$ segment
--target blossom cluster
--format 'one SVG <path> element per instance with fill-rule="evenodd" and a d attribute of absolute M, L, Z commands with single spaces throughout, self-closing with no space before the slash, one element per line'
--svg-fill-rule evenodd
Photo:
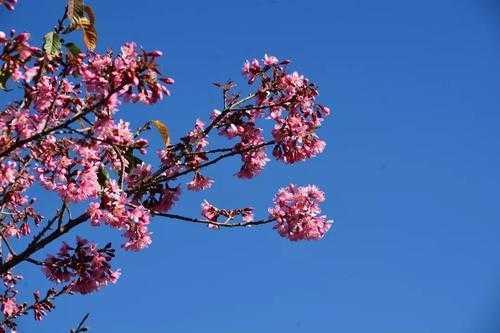
<path fill-rule="evenodd" d="M 302 187 L 291 184 L 285 188 L 281 188 L 277 193 L 274 199 L 274 206 L 269 209 L 269 215 L 277 221 L 275 227 L 281 236 L 285 237 L 293 241 L 304 240 L 317 240 L 323 238 L 325 234 L 331 227 L 333 221 L 329 220 L 323 215 L 319 215 L 321 211 L 319 204 L 325 200 L 325 194 L 315 186 L 311 185 Z"/>
<path fill-rule="evenodd" d="M 14 81 L 20 81 L 31 82 L 34 77 L 38 74 L 40 67 L 39 65 L 29 66 L 28 62 L 33 56 L 40 57 L 41 55 L 41 49 L 31 45 L 29 41 L 31 36 L 28 32 L 24 32 L 17 35 L 15 30 L 11 30 L 9 34 L 7 34 L 0 30 L 0 46 L 3 46 L 3 51 L 0 56 L 0 59 L 4 62 L 1 68 L 2 76 L 2 88 L 5 89 L 5 82 L 9 77 Z M 7 6 L 7 2 L 3 4 Z"/>
<path fill-rule="evenodd" d="M 225 111 L 214 111 L 212 118 L 221 118 L 217 125 L 220 134 L 230 138 L 239 138 L 240 142 L 235 145 L 234 150 L 240 151 L 243 164 L 237 176 L 241 178 L 252 178 L 259 174 L 269 161 L 265 148 L 266 145 L 274 145 L 273 156 L 279 160 L 289 164 L 308 159 L 317 155 L 324 150 L 325 142 L 318 137 L 316 130 L 330 113 L 329 108 L 316 103 L 317 89 L 308 79 L 296 72 L 289 73 L 287 70 L 288 60 L 281 61 L 276 57 L 267 55 L 260 61 L 256 59 L 244 63 L 242 71 L 243 75 L 247 77 L 249 84 L 260 83 L 254 94 L 253 102 L 240 107 L 229 104 Z M 272 133 L 273 140 L 266 141 L 264 137 L 264 130 L 256 124 L 259 119 L 271 119 L 274 123 Z"/>
<path fill-rule="evenodd" d="M 150 214 L 149 210 L 142 206 L 133 206 L 126 194 L 119 187 L 115 180 L 108 182 L 101 197 L 101 203 L 91 203 L 88 209 L 91 223 L 97 227 L 100 223 L 104 223 L 112 227 L 123 231 L 123 235 L 127 241 L 122 246 L 127 250 L 137 251 L 146 248 L 151 242 L 151 234 L 148 228 L 150 220 Z"/>
<path fill-rule="evenodd" d="M 169 93 L 165 84 L 174 82 L 168 78 L 158 78 L 156 62 L 159 52 L 138 52 L 134 43 L 125 44 L 119 56 L 115 57 L 110 52 L 104 55 L 95 54 L 74 56 L 69 53 L 66 57 L 67 63 L 62 60 L 49 62 L 46 58 L 37 58 L 36 49 L 27 44 L 28 33 L 4 41 L 2 72 L 11 73 L 10 79 L 23 82 L 26 88 L 26 100 L 22 103 L 13 103 L 0 113 L 0 190 L 4 211 L 9 211 L 13 217 L 5 234 L 9 236 L 29 235 L 28 224 L 19 224 L 31 217 L 38 223 L 40 218 L 31 205 L 34 200 L 24 194 L 36 181 L 47 190 L 57 193 L 66 203 L 83 202 L 98 198 L 104 191 L 106 182 L 98 177 L 107 169 L 121 173 L 122 178 L 126 178 L 125 171 L 136 168 L 123 156 L 127 150 L 145 153 L 148 143 L 145 139 L 134 137 L 128 122 L 116 121 L 113 116 L 120 102 L 141 102 L 147 104 L 156 103 Z M 37 73 L 43 62 L 45 69 L 43 73 Z M 33 75 L 34 71 L 38 77 L 33 83 Z M 24 146 L 18 143 L 26 141 Z"/>
<path fill-rule="evenodd" d="M 111 283 L 115 283 L 118 279 L 120 275 L 120 271 L 111 269 L 110 261 L 114 256 L 114 249 L 111 248 L 111 244 L 107 244 L 104 248 L 99 248 L 94 244 L 82 238 L 77 238 L 75 247 L 72 247 L 64 242 L 56 256 L 49 255 L 43 264 L 43 270 L 47 278 L 58 283 L 67 283 L 71 291 L 83 294 L 87 294 L 95 291 Z"/>
<path fill-rule="evenodd" d="M 290 60 L 281 61 L 276 57 L 265 54 L 262 60 L 255 59 L 245 62 L 241 71 L 255 91 L 242 99 L 239 93 L 233 92 L 236 85 L 232 80 L 225 84 L 219 83 L 215 85 L 223 90 L 224 104 L 222 110 L 215 110 L 211 113 L 209 125 L 198 119 L 193 130 L 184 136 L 179 144 L 166 147 L 158 152 L 163 165 L 164 179 L 169 180 L 175 179 L 177 174 L 183 174 L 187 171 L 193 171 L 193 178 L 187 185 L 188 189 L 196 191 L 208 189 L 214 184 L 214 179 L 201 174 L 200 170 L 204 163 L 210 163 L 209 153 L 228 151 L 241 157 L 242 164 L 236 176 L 240 178 L 251 179 L 258 175 L 270 161 L 266 150 L 266 146 L 273 146 L 272 153 L 276 159 L 288 164 L 294 163 L 315 157 L 323 151 L 326 144 L 317 134 L 317 130 L 330 113 L 329 108 L 316 102 L 318 91 L 315 85 L 302 75 L 287 70 Z M 209 150 L 208 134 L 212 128 L 216 128 L 220 136 L 230 140 L 239 140 L 227 150 Z M 265 121 L 273 121 L 272 129 L 266 138 Z"/>
<path fill-rule="evenodd" d="M 263 59 L 246 61 L 241 69 L 250 91 L 246 97 L 235 91 L 236 83 L 215 84 L 223 91 L 223 105 L 212 112 L 206 121 L 197 118 L 193 128 L 172 145 L 167 129 L 160 132 L 165 144 L 157 151 L 158 161 L 145 162 L 150 144 L 143 135 L 156 121 L 149 122 L 136 129 L 128 122 L 120 118 L 120 106 L 128 103 L 155 104 L 170 95 L 168 87 L 175 80 L 160 73 L 158 62 L 161 52 L 141 50 L 135 43 L 125 43 L 118 52 L 83 52 L 65 45 L 55 52 L 31 45 L 29 33 L 12 31 L 8 33 L 0 32 L 0 90 L 19 88 L 15 100 L 0 111 L 0 234 L 7 247 L 1 260 L 0 273 L 6 290 L 0 297 L 0 310 L 5 318 L 0 321 L 0 333 L 7 328 L 16 329 L 15 319 L 31 311 L 38 321 L 54 308 L 53 299 L 60 295 L 73 293 L 88 294 L 116 282 L 121 272 L 110 266 L 116 251 L 109 244 L 102 248 L 80 236 L 73 247 L 64 242 L 58 253 L 40 261 L 34 258 L 45 246 L 85 221 L 95 227 L 106 226 L 119 231 L 124 239 L 121 248 L 131 251 L 140 251 L 152 243 L 151 221 L 155 215 L 206 224 L 215 229 L 225 226 L 245 226 L 272 223 L 280 235 L 293 241 L 322 239 L 331 226 L 331 221 L 321 214 L 320 203 L 324 201 L 324 193 L 314 186 L 299 187 L 292 185 L 279 190 L 265 220 L 254 220 L 254 208 L 221 209 L 206 201 L 201 204 L 202 220 L 169 213 L 185 189 L 192 191 L 208 190 L 216 183 L 203 169 L 231 156 L 239 156 L 241 164 L 235 174 L 240 179 L 250 179 L 259 175 L 273 158 L 290 165 L 314 157 L 324 151 L 325 143 L 316 132 L 330 112 L 329 108 L 317 103 L 318 88 L 300 73 L 288 71 L 289 61 L 265 54 Z M 21 261 L 40 265 L 45 276 L 61 289 L 49 289 L 43 298 L 38 290 L 34 292 L 32 304 L 19 302 L 17 282 L 22 278 L 12 271 Z M 32 194 L 41 191 L 49 198 L 58 198 L 59 210 L 47 216 Z M 52 33 L 58 36 L 71 32 L 71 26 L 62 27 L 62 20 Z M 16 254 L 10 244 L 22 238 L 21 244 L 30 244 Z M 0 0 L 0 4 L 12 11 L 17 0 Z M 232 143 L 210 147 L 221 141 Z"/>

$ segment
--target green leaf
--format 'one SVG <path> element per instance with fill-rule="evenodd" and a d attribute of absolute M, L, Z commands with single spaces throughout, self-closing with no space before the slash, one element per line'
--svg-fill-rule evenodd
<path fill-rule="evenodd" d="M 142 160 L 134 155 L 134 153 L 133 149 L 128 149 L 124 154 L 125 159 L 128 161 L 128 166 L 129 167 L 125 168 L 125 172 L 128 173 L 135 168 L 135 167 L 143 162 Z"/>
<path fill-rule="evenodd" d="M 107 182 L 110 178 L 108 171 L 104 168 L 105 167 L 100 166 L 97 173 L 98 181 L 99 185 L 104 188 L 105 187 Z"/>
<path fill-rule="evenodd" d="M 80 54 L 81 52 L 80 48 L 75 44 L 71 42 L 67 43 L 66 42 L 65 46 L 72 55 L 76 56 Z"/>
<path fill-rule="evenodd" d="M 7 89 L 6 84 L 11 75 L 10 73 L 2 70 L 0 70 L 0 90 L 5 90 Z"/>
<path fill-rule="evenodd" d="M 45 38 L 44 49 L 49 56 L 53 57 L 58 55 L 60 51 L 61 47 L 61 42 L 60 38 L 58 34 L 52 31 L 48 33 L 43 37 Z"/>

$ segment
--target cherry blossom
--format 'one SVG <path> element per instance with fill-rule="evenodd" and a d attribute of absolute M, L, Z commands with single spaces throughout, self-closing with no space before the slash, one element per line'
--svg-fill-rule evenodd
<path fill-rule="evenodd" d="M 114 255 L 114 251 L 109 243 L 103 248 L 99 248 L 94 244 L 84 239 L 77 238 L 76 243 L 76 247 L 72 247 L 65 243 L 63 245 L 56 256 L 48 256 L 43 265 L 43 270 L 47 277 L 51 280 L 58 283 L 67 283 L 70 290 L 78 293 L 85 294 L 93 292 L 111 283 L 116 283 L 120 275 L 120 271 L 111 269 L 110 262 Z"/>
<path fill-rule="evenodd" d="M 67 12 L 50 33 L 66 43 L 58 49 L 34 46 L 29 32 L 0 32 L 0 89 L 11 101 L 0 112 L 0 232 L 3 242 L 0 272 L 4 287 L 0 302 L 4 317 L 0 322 L 0 331 L 15 330 L 18 320 L 29 312 L 39 321 L 54 309 L 57 296 L 92 293 L 117 282 L 122 271 L 111 266 L 116 253 L 110 242 L 102 248 L 88 238 L 108 227 L 122 236 L 121 249 L 128 251 L 139 252 L 152 244 L 156 225 L 168 219 L 203 224 L 212 229 L 259 226 L 272 223 L 280 235 L 292 241 L 322 239 L 332 224 L 321 212 L 319 205 L 326 199 L 324 193 L 314 186 L 300 187 L 293 184 L 279 190 L 269 211 L 259 218 L 259 211 L 247 205 L 236 208 L 220 208 L 206 200 L 201 203 L 201 218 L 185 216 L 176 212 L 178 202 L 197 191 L 210 189 L 215 183 L 217 174 L 205 170 L 234 157 L 235 169 L 231 172 L 236 182 L 256 178 L 275 159 L 288 165 L 312 158 L 324 151 L 326 144 L 320 136 L 320 128 L 332 111 L 318 102 L 318 88 L 302 74 L 289 70 L 290 61 L 265 53 L 262 59 L 246 60 L 241 71 L 244 78 L 240 88 L 235 80 L 214 84 L 221 91 L 222 101 L 212 112 L 195 120 L 192 128 L 185 131 L 159 131 L 163 142 L 160 147 L 155 143 L 152 124 L 158 124 L 158 120 L 138 124 L 130 120 L 126 104 L 135 103 L 144 107 L 159 103 L 169 96 L 174 79 L 163 74 L 158 63 L 164 54 L 159 50 L 143 50 L 135 42 L 126 42 L 116 51 L 96 52 L 69 48 L 75 28 Z M 22 263 L 37 265 L 53 287 L 25 295 L 18 281 L 22 279 Z M 155 110 L 145 110 L 148 119 L 169 119 L 168 127 L 175 128 L 175 112 L 165 115 Z M 51 252 L 49 244 L 60 242 L 67 233 L 77 237 L 73 246 L 63 241 L 56 253 Z M 0 4 L 13 11 L 16 0 L 0 0 Z M 92 232 L 77 228 L 84 224 L 91 226 Z M 32 299 L 21 304 L 15 299 Z M 233 186 L 224 181 L 218 186 Z M 75 234 L 90 233 L 87 238 Z"/>
<path fill-rule="evenodd" d="M 293 241 L 304 240 L 317 240 L 323 238 L 326 232 L 330 229 L 333 222 L 332 220 L 327 220 L 326 216 L 320 215 L 321 211 L 319 204 L 325 200 L 325 196 L 323 192 L 316 187 L 312 185 L 301 187 L 292 184 L 279 190 L 274 199 L 274 206 L 269 209 L 269 213 L 276 221 L 275 227 L 281 236 L 289 239 Z"/>

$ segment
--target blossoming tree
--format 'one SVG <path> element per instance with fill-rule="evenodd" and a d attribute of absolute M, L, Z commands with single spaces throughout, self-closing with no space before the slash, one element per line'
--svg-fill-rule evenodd
<path fill-rule="evenodd" d="M 64 14 L 52 31 L 47 33 L 40 47 L 30 45 L 30 33 L 0 32 L 0 89 L 13 100 L 0 109 L 0 234 L 1 238 L 0 275 L 5 287 L 0 295 L 1 312 L 0 332 L 14 331 L 20 318 L 30 313 L 39 321 L 54 308 L 55 298 L 64 295 L 91 293 L 117 281 L 121 271 L 112 267 L 115 250 L 110 243 L 101 246 L 79 236 L 70 244 L 60 241 L 61 236 L 77 231 L 78 226 L 87 223 L 97 228 L 106 225 L 123 233 L 123 250 L 138 251 L 151 244 L 150 223 L 153 217 L 203 224 L 212 229 L 244 227 L 272 224 L 280 235 L 292 241 L 321 239 L 333 223 L 322 215 L 319 205 L 325 200 L 324 193 L 315 186 L 288 185 L 278 191 L 269 210 L 256 219 L 252 208 L 219 208 L 207 201 L 201 202 L 201 217 L 189 217 L 172 211 L 183 190 L 200 191 L 211 187 L 215 180 L 203 174 L 205 168 L 233 157 L 241 158 L 241 168 L 234 173 L 237 178 L 250 179 L 257 176 L 270 160 L 267 149 L 272 148 L 272 156 L 287 165 L 311 158 L 322 152 L 326 144 L 315 133 L 331 110 L 315 101 L 318 93 L 314 84 L 298 73 L 288 71 L 289 62 L 265 54 L 263 59 L 244 62 L 242 72 L 248 83 L 247 94 L 237 94 L 235 82 L 216 83 L 222 94 L 221 105 L 203 120 L 196 120 L 193 128 L 176 142 L 171 141 L 167 126 L 159 120 L 153 120 L 136 129 L 131 129 L 128 122 L 120 119 L 119 106 L 126 103 L 156 104 L 169 95 L 167 87 L 175 80 L 161 74 L 157 64 L 161 52 L 140 50 L 135 43 L 125 43 L 118 53 L 109 52 L 102 54 L 95 52 L 97 37 L 94 11 L 81 0 L 69 0 L 65 8 Z M 16 286 L 24 263 L 37 265 L 54 286 L 48 290 L 21 290 Z M 142 134 L 154 128 L 162 135 L 164 146 L 156 147 L 157 163 L 153 167 L 140 159 L 151 149 Z M 58 209 L 50 214 L 38 210 L 34 195 L 35 187 L 54 193 L 59 199 Z M 230 141 L 225 147 L 211 147 L 207 138 L 214 133 Z M 58 253 L 44 253 L 45 246 L 58 240 L 61 244 Z M 83 34 L 82 50 L 70 40 L 75 32 Z M 18 0 L 0 0 L 0 4 L 12 12 Z M 273 124 L 268 134 L 263 129 L 265 121 Z"/>

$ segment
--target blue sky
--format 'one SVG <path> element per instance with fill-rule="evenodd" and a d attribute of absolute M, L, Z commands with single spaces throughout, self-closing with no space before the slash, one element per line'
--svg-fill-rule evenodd
<path fill-rule="evenodd" d="M 56 310 L 37 328 L 30 319 L 21 323 L 20 332 L 64 332 L 89 311 L 91 332 L 221 332 L 253 333 L 258 332 L 496 332 L 500 329 L 499 200 L 500 174 L 499 95 L 500 67 L 500 7 L 494 0 L 348 1 L 249 0 L 245 1 L 93 1 L 88 1 L 97 13 L 100 51 L 133 40 L 148 49 L 160 49 L 167 55 L 160 61 L 165 72 L 176 78 L 172 97 L 155 107 L 124 107 L 120 116 L 138 125 L 145 119 L 163 119 L 171 128 L 173 137 L 180 137 L 198 116 L 206 119 L 208 112 L 220 105 L 218 92 L 211 87 L 211 82 L 239 78 L 240 67 L 245 58 L 260 57 L 266 52 L 294 60 L 292 68 L 303 73 L 320 86 L 320 101 L 332 107 L 334 114 L 319 132 L 329 143 L 322 157 L 291 167 L 275 162 L 253 181 L 241 181 L 231 176 L 239 165 L 236 159 L 207 172 L 219 180 L 211 191 L 187 195 L 173 211 L 198 216 L 200 200 L 207 198 L 226 208 L 249 203 L 264 213 L 278 187 L 293 182 L 300 184 L 316 183 L 328 193 L 324 211 L 337 222 L 323 242 L 293 243 L 279 237 L 269 226 L 257 229 L 212 232 L 200 226 L 162 220 L 153 221 L 154 243 L 149 249 L 137 254 L 120 252 L 115 264 L 123 269 L 121 282 L 89 297 L 75 296 L 58 300 Z M 64 1 L 21 1 L 15 14 L 0 13 L 0 30 L 30 30 L 38 42 L 62 13 Z M 82 229 L 83 234 L 102 243 L 109 236 L 119 245 L 118 234 L 101 229 Z M 22 287 L 33 289 L 43 281 L 38 272 L 30 272 Z M 149 136 L 155 145 L 161 144 L 155 135 Z"/>

